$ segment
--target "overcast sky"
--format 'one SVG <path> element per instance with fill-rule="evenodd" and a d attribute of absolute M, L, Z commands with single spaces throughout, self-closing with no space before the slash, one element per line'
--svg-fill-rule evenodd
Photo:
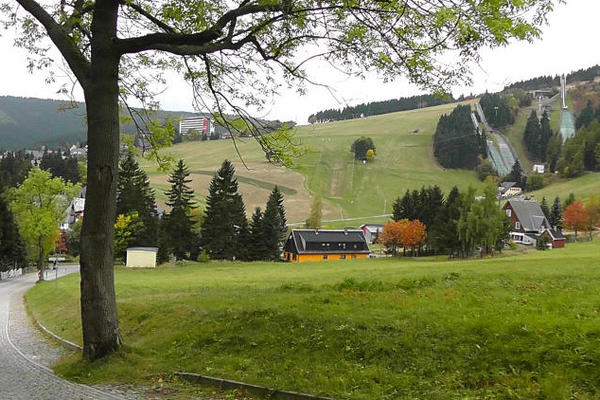
<path fill-rule="evenodd" d="M 472 87 L 455 87 L 452 91 L 454 95 L 499 91 L 508 83 L 542 75 L 555 75 L 600 64 L 600 52 L 597 45 L 600 4 L 600 0 L 567 0 L 567 4 L 559 5 L 549 17 L 549 26 L 545 27 L 542 39 L 532 43 L 514 43 L 504 48 L 483 51 L 480 64 L 472 66 L 474 83 Z M 375 76 L 365 80 L 353 79 L 335 73 L 326 66 L 314 66 L 313 71 L 333 89 L 333 93 L 326 89 L 317 87 L 309 87 L 306 95 L 300 96 L 293 90 L 284 90 L 261 115 L 270 119 L 291 120 L 304 124 L 311 113 L 327 108 L 336 108 L 366 102 L 409 96 L 421 93 L 417 88 L 408 84 L 402 79 L 392 82 L 384 83 Z M 48 98 L 61 98 L 56 93 L 58 86 L 45 84 L 43 74 L 29 74 L 26 69 L 26 56 L 24 51 L 13 47 L 10 32 L 2 31 L 0 39 L 0 72 L 0 95 Z M 176 76 L 169 78 L 169 89 L 160 96 L 162 108 L 170 110 L 192 111 L 191 92 L 186 83 Z M 78 101 L 83 98 L 78 94 Z"/>

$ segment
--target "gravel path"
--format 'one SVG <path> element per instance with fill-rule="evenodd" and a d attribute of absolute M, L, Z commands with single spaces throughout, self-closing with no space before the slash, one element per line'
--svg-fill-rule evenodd
<path fill-rule="evenodd" d="M 140 400 L 145 398 L 142 394 L 134 390 L 125 391 L 103 385 L 101 389 L 69 382 L 56 376 L 49 367 L 64 354 L 65 350 L 60 347 L 49 344 L 37 329 L 33 328 L 24 308 L 23 301 L 23 293 L 35 284 L 36 274 L 30 274 L 15 279 L 0 282 L 0 398 L 15 400 L 53 400 L 57 399 L 66 400 L 74 399 L 107 400 L 121 399 L 130 400 Z M 60 275 L 77 271 L 77 267 L 60 267 Z"/>

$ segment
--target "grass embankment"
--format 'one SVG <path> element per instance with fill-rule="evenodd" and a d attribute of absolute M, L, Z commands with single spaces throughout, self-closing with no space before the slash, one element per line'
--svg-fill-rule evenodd
<path fill-rule="evenodd" d="M 267 164 L 264 155 L 253 139 L 241 139 L 238 143 L 240 151 L 250 170 L 246 170 L 239 160 L 231 141 L 227 140 L 182 143 L 166 151 L 178 158 L 183 158 L 192 171 L 193 186 L 200 201 L 207 195 L 210 171 L 216 171 L 225 158 L 234 161 L 247 211 L 251 213 L 256 206 L 264 207 L 269 193 L 274 183 L 287 188 L 286 207 L 289 223 L 304 221 L 308 216 L 312 200 L 310 195 L 319 194 L 324 200 L 324 219 L 331 219 L 379 215 L 390 211 L 393 200 L 409 189 L 419 189 L 423 186 L 438 185 L 447 193 L 455 184 L 464 190 L 470 185 L 479 187 L 475 172 L 462 170 L 445 170 L 436 164 L 432 151 L 433 134 L 440 116 L 445 113 L 450 113 L 457 104 L 449 104 L 440 106 L 345 121 L 297 127 L 295 138 L 308 149 L 308 153 L 296 160 L 292 170 Z M 350 146 L 360 135 L 373 138 L 377 153 L 374 161 L 365 165 L 354 162 Z M 151 183 L 159 190 L 165 190 L 167 175 L 158 171 L 152 163 L 144 162 L 143 166 L 149 172 Z"/>
<path fill-rule="evenodd" d="M 116 283 L 122 332 L 127 347 L 119 354 L 91 365 L 72 355 L 55 368 L 69 379 L 86 382 L 146 382 L 153 374 L 181 370 L 234 379 L 280 388 L 353 399 L 416 398 L 439 399 L 462 398 L 569 398 L 588 399 L 600 397 L 600 242 L 588 242 L 546 252 L 535 252 L 517 257 L 464 261 L 437 261 L 429 259 L 392 259 L 296 264 L 250 263 L 215 263 L 146 270 L 116 270 Z M 78 276 L 69 276 L 59 281 L 39 284 L 25 295 L 34 316 L 53 331 L 75 342 L 81 342 L 78 311 Z"/>

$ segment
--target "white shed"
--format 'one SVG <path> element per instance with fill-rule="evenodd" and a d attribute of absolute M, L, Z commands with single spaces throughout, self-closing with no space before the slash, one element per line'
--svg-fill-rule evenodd
<path fill-rule="evenodd" d="M 155 268 L 158 248 L 156 247 L 132 247 L 127 249 L 127 258 L 126 265 L 127 267 L 142 268 Z"/>

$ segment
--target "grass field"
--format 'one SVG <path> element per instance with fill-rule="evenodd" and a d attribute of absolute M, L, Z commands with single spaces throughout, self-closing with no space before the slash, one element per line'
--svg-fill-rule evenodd
<path fill-rule="evenodd" d="M 253 139 L 240 139 L 238 144 L 249 171 L 241 163 L 230 140 L 180 143 L 167 151 L 177 158 L 183 158 L 192 171 L 193 187 L 200 203 L 204 202 L 211 176 L 225 158 L 234 161 L 247 211 L 251 213 L 256 206 L 263 207 L 273 184 L 281 185 L 285 196 L 289 223 L 304 221 L 308 217 L 312 194 L 320 194 L 325 201 L 324 219 L 337 219 L 378 215 L 390 212 L 393 200 L 407 190 L 437 184 L 445 191 L 456 185 L 463 189 L 470 185 L 478 187 L 479 183 L 474 172 L 461 170 L 446 170 L 436 165 L 432 152 L 432 137 L 440 115 L 451 112 L 456 104 L 440 106 L 354 120 L 297 127 L 296 139 L 310 151 L 296 161 L 292 169 L 269 165 Z M 353 156 L 350 150 L 351 143 L 362 135 L 371 137 L 375 143 L 377 154 L 374 162 L 365 165 L 353 162 Z M 167 189 L 167 175 L 159 172 L 150 162 L 142 162 L 143 167 L 149 172 L 151 182 L 159 193 Z M 164 201 L 164 195 L 159 194 L 158 199 Z"/>
<path fill-rule="evenodd" d="M 572 179 L 558 178 L 551 185 L 547 186 L 540 190 L 534 192 L 535 196 L 540 202 L 543 196 L 552 201 L 558 195 L 563 201 L 570 193 L 574 194 L 577 199 L 586 199 L 593 194 L 600 197 L 600 173 L 587 173 L 580 177 Z"/>
<path fill-rule="evenodd" d="M 132 382 L 146 384 L 159 374 L 182 370 L 286 389 L 356 399 L 594 399 L 600 397 L 600 242 L 588 242 L 557 250 L 494 259 L 459 261 L 424 259 L 393 259 L 295 264 L 251 263 L 214 263 L 167 267 L 154 270 L 116 270 L 116 284 L 122 333 L 127 346 L 119 354 L 92 364 L 84 363 L 77 354 L 67 357 L 55 368 L 60 374 L 80 382 Z M 70 276 L 55 282 L 41 283 L 26 294 L 27 303 L 34 316 L 53 331 L 73 341 L 81 343 L 77 276 Z"/>

